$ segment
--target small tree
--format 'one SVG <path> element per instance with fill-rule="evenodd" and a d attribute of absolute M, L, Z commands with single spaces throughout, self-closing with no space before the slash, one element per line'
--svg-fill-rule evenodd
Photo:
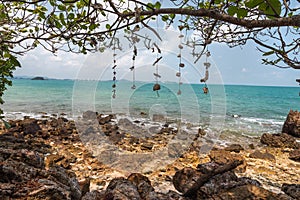
<path fill-rule="evenodd" d="M 169 7 L 162 6 L 160 2 L 151 2 L 132 0 L 44 0 L 1 0 L 0 9 L 0 61 L 1 65 L 0 98 L 7 86 L 12 82 L 6 78 L 12 77 L 12 72 L 21 65 L 16 58 L 40 45 L 49 51 L 55 53 L 59 50 L 78 53 L 96 52 L 103 49 L 103 44 L 113 38 L 116 32 L 123 29 L 129 31 L 137 27 L 146 28 L 155 32 L 150 25 L 151 20 L 159 18 L 168 25 L 176 24 L 180 18 L 181 29 L 195 32 L 199 39 L 192 41 L 194 47 L 200 47 L 204 51 L 211 42 L 225 43 L 232 47 L 246 44 L 249 40 L 254 41 L 264 57 L 263 64 L 284 68 L 300 69 L 299 53 L 300 49 L 299 27 L 300 23 L 300 17 L 299 13 L 300 7 L 299 0 L 197 0 L 172 0 L 165 2 Z M 4 103 L 1 98 L 0 103 Z"/>

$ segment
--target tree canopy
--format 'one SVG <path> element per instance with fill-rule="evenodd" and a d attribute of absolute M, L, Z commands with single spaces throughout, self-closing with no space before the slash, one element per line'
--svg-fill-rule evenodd
<path fill-rule="evenodd" d="M 211 43 L 225 43 L 231 47 L 243 45 L 250 41 L 254 41 L 264 57 L 262 63 L 268 65 L 273 65 L 278 67 L 300 69 L 299 51 L 300 47 L 299 29 L 300 25 L 300 0 L 188 0 L 141 1 L 135 0 L 1 0 L 0 9 L 0 61 L 1 65 L 0 98 L 7 86 L 12 82 L 6 78 L 13 76 L 13 71 L 21 65 L 16 58 L 40 45 L 49 51 L 55 53 L 59 50 L 78 53 L 83 53 L 101 51 L 108 47 L 107 45 L 114 37 L 118 31 L 134 32 L 142 28 L 154 31 L 158 38 L 160 33 L 156 33 L 151 24 L 153 20 L 160 20 L 168 26 L 175 26 L 182 30 L 196 35 L 195 39 L 189 42 L 193 48 L 200 49 L 199 53 L 195 54 L 197 59 Z M 1 98 L 0 103 L 4 103 Z"/>

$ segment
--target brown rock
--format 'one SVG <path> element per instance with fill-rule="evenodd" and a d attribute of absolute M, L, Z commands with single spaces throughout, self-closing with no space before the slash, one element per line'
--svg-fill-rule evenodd
<path fill-rule="evenodd" d="M 276 160 L 275 156 L 270 153 L 267 152 L 263 153 L 261 151 L 257 150 L 255 151 L 249 155 L 250 158 L 254 158 L 261 159 L 265 160 L 276 161 Z"/>
<path fill-rule="evenodd" d="M 278 147 L 295 148 L 300 148 L 300 144 L 296 142 L 296 139 L 292 136 L 289 135 L 285 133 L 279 134 L 272 134 L 266 133 L 261 136 L 261 143 L 265 144 L 272 147 Z"/>
<path fill-rule="evenodd" d="M 27 119 L 26 119 L 20 122 L 20 125 L 23 129 L 24 134 L 35 134 L 40 130 L 41 130 L 40 126 L 37 124 L 37 120 L 35 119 L 29 118 Z"/>
<path fill-rule="evenodd" d="M 153 191 L 154 191 L 154 189 L 151 184 L 150 180 L 145 176 L 141 175 L 143 174 L 136 173 L 132 173 L 127 179 L 133 183 L 137 188 L 140 195 L 142 199 L 145 199 L 148 194 Z"/>
<path fill-rule="evenodd" d="M 186 193 L 194 184 L 197 179 L 201 178 L 202 173 L 199 171 L 190 167 L 185 167 L 187 168 L 183 168 L 183 169 L 176 172 L 173 178 L 173 184 L 176 189 L 177 190 L 182 193 Z"/>
<path fill-rule="evenodd" d="M 132 200 L 141 200 L 141 198 L 137 188 L 132 182 L 124 178 L 114 178 L 109 184 L 105 192 L 104 199 L 113 199 Z"/>
<path fill-rule="evenodd" d="M 300 137 L 300 112 L 296 111 L 290 110 L 289 114 L 288 114 L 282 129 L 282 133 L 286 133 L 293 136 L 298 137 Z"/>
<path fill-rule="evenodd" d="M 278 196 L 280 195 L 271 192 L 261 187 L 260 187 L 253 185 L 243 185 L 241 186 L 232 188 L 232 189 L 225 191 L 213 196 L 209 199 L 222 200 L 236 200 L 251 199 L 256 200 L 260 199 L 271 200 L 282 200 L 283 198 L 283 196 Z"/>
<path fill-rule="evenodd" d="M 226 151 L 234 152 L 238 153 L 243 150 L 245 149 L 239 144 L 231 144 L 230 146 L 226 147 L 225 148 Z"/>
<path fill-rule="evenodd" d="M 288 184 L 284 183 L 282 186 L 281 190 L 287 194 L 288 195 L 298 200 L 300 199 L 300 184 Z"/>
<path fill-rule="evenodd" d="M 300 161 L 300 149 L 298 149 L 291 151 L 289 154 L 289 158 L 292 160 L 296 161 Z"/>

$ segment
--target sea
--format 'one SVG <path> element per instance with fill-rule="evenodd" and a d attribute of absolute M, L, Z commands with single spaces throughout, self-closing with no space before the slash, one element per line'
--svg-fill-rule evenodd
<path fill-rule="evenodd" d="M 282 126 L 290 110 L 300 110 L 300 88 L 296 87 L 258 86 L 232 85 L 211 85 L 207 84 L 209 91 L 207 95 L 203 93 L 204 84 L 182 84 L 167 82 L 160 82 L 161 89 L 157 91 L 153 91 L 153 86 L 156 82 L 134 82 L 124 80 L 116 81 L 116 87 L 115 98 L 113 98 L 112 85 L 113 81 L 73 80 L 61 80 L 51 79 L 45 80 L 13 79 L 13 86 L 8 88 L 4 95 L 4 104 L 0 106 L 4 110 L 6 119 L 20 119 L 26 116 L 38 118 L 45 117 L 63 116 L 72 119 L 76 119 L 80 117 L 84 111 L 90 110 L 105 114 L 115 114 L 120 117 L 128 119 L 132 121 L 146 121 L 150 123 L 158 118 L 161 120 L 160 124 L 173 124 L 181 126 L 194 131 L 199 130 L 199 128 L 218 135 L 225 134 L 227 139 L 238 136 L 257 138 L 264 133 L 277 133 L 281 132 Z M 136 89 L 131 89 L 134 83 Z"/>

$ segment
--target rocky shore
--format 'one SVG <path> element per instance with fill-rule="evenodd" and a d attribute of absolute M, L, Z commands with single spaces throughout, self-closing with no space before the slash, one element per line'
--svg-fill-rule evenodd
<path fill-rule="evenodd" d="M 0 199 L 48 199 L 101 200 L 134 199 L 156 200 L 231 199 L 300 199 L 300 113 L 296 111 L 290 111 L 283 128 L 282 133 L 274 134 L 264 133 L 257 143 L 241 144 L 236 144 L 235 141 L 225 147 L 216 145 L 207 153 L 198 153 L 204 144 L 203 139 L 205 134 L 204 130 L 199 130 L 198 134 L 186 136 L 183 140 L 191 140 L 189 146 L 180 151 L 182 143 L 174 143 L 171 147 L 169 141 L 179 136 L 178 130 L 166 124 L 153 128 L 151 136 L 139 129 L 141 122 L 137 121 L 133 122 L 123 119 L 116 122 L 114 115 L 103 115 L 90 111 L 84 113 L 81 120 L 76 122 L 62 117 L 50 117 L 42 119 L 34 119 L 27 117 L 21 120 L 9 121 L 11 128 L 5 129 L 3 124 L 0 136 Z M 115 160 L 119 157 L 108 157 L 107 149 L 97 154 L 92 149 L 109 142 L 118 150 L 134 154 L 142 155 L 138 160 L 143 160 L 145 156 L 161 149 L 168 147 L 167 155 L 173 158 L 172 162 L 157 167 L 145 168 L 139 172 L 124 170 L 119 166 L 115 165 Z M 129 157 L 127 157 L 128 166 L 133 164 Z M 114 160 L 108 163 L 108 158 Z"/>

